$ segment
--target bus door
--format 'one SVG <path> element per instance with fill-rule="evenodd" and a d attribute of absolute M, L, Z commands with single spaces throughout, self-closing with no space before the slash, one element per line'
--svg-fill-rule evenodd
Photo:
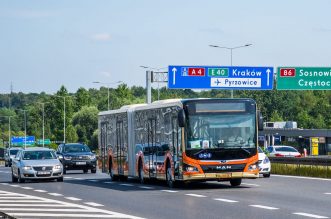
<path fill-rule="evenodd" d="M 116 160 L 118 168 L 118 173 L 119 175 L 123 175 L 124 173 L 124 169 L 123 165 L 125 161 L 124 150 L 124 146 L 123 121 L 117 121 L 116 126 L 116 145 L 117 143 L 116 152 L 117 156 L 116 157 L 117 160 Z"/>
<path fill-rule="evenodd" d="M 179 164 L 181 160 L 182 162 L 181 144 L 181 132 L 179 131 L 180 129 L 178 126 L 178 124 L 177 117 L 173 117 L 172 120 L 172 144 L 173 148 L 171 150 L 173 151 L 172 156 L 174 164 L 175 170 L 175 179 L 178 179 L 179 177 Z M 177 161 L 177 166 L 176 164 Z"/>
<path fill-rule="evenodd" d="M 151 178 L 155 178 L 157 175 L 157 170 L 156 149 L 157 148 L 156 143 L 156 119 L 149 119 L 148 122 L 148 151 L 147 149 L 148 155 L 148 167 L 149 177 Z"/>
<path fill-rule="evenodd" d="M 101 123 L 101 135 L 100 137 L 101 143 L 100 147 L 101 146 L 100 150 L 101 154 L 101 166 L 102 172 L 106 172 L 106 160 L 108 159 L 107 154 L 107 146 L 106 148 L 107 142 L 107 124 L 108 123 L 105 122 Z"/>

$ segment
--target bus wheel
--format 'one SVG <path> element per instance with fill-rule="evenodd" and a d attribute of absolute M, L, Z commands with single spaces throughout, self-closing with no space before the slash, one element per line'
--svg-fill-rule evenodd
<path fill-rule="evenodd" d="M 242 179 L 240 178 L 234 178 L 236 179 L 231 179 L 230 182 L 231 186 L 236 187 L 236 186 L 240 186 L 240 185 L 242 181 Z"/>
<path fill-rule="evenodd" d="M 114 175 L 112 168 L 112 166 L 110 166 L 109 173 L 111 182 L 112 181 L 116 181 L 118 178 L 118 176 Z"/>
<path fill-rule="evenodd" d="M 174 186 L 174 180 L 172 176 L 172 172 L 170 164 L 167 168 L 166 177 L 166 179 L 168 187 L 173 188 Z"/>
<path fill-rule="evenodd" d="M 142 185 L 145 181 L 144 180 L 144 171 L 142 166 L 142 162 L 140 160 L 139 165 L 138 171 L 139 177 L 139 181 Z"/>

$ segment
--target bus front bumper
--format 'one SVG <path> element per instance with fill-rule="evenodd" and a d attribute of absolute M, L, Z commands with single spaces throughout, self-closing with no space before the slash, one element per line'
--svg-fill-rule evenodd
<path fill-rule="evenodd" d="M 187 173 L 183 175 L 183 180 L 186 181 L 203 180 L 207 181 L 212 180 L 229 180 L 233 178 L 249 178 L 254 179 L 259 177 L 259 173 L 257 172 L 250 172 L 252 173 L 244 172 L 228 172 L 224 173 L 209 173 L 203 174 L 199 173 L 189 174 Z"/>

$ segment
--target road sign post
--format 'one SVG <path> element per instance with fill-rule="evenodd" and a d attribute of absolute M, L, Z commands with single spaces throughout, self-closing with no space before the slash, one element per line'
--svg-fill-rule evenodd
<path fill-rule="evenodd" d="M 321 67 L 278 67 L 277 76 L 277 89 L 280 90 L 331 90 L 331 68 Z"/>
<path fill-rule="evenodd" d="M 223 89 L 234 90 L 232 89 L 241 90 L 273 90 L 273 67 L 248 67 L 226 66 L 169 66 L 168 73 L 168 87 L 171 89 Z"/>

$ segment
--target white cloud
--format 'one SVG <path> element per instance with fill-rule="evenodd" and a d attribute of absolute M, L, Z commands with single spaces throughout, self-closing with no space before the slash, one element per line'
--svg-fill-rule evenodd
<path fill-rule="evenodd" d="M 107 33 L 100 33 L 92 35 L 92 39 L 98 41 L 107 41 L 111 40 L 111 35 Z"/>

